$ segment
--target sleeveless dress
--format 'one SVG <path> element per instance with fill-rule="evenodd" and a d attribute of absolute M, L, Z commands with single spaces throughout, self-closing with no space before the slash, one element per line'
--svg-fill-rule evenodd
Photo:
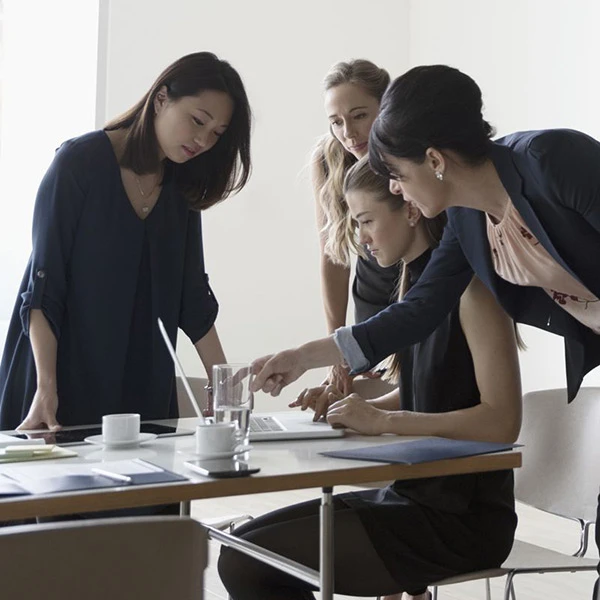
<path fill-rule="evenodd" d="M 401 590 L 420 589 L 439 580 L 469 571 L 500 566 L 512 548 L 517 519 L 514 509 L 513 471 L 495 472 L 396 482 L 382 489 L 351 492 L 338 496 L 356 510 L 383 562 Z M 400 388 L 402 409 L 437 414 L 476 406 L 480 401 L 471 354 L 460 324 L 457 305 L 443 323 L 424 341 L 408 348 L 402 355 Z M 428 251 L 407 265 L 411 286 L 417 281 L 432 254 Z"/>
<path fill-rule="evenodd" d="M 399 267 L 395 265 L 388 267 L 381 267 L 372 255 L 366 259 L 359 256 L 356 264 L 355 275 L 352 286 L 352 294 L 354 306 L 355 323 L 359 323 L 367 320 L 396 301 L 397 297 L 397 285 L 399 277 Z"/>

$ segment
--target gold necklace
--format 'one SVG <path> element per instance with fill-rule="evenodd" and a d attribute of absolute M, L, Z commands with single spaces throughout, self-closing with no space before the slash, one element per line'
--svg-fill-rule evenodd
<path fill-rule="evenodd" d="M 134 178 L 141 196 L 145 199 L 147 195 L 150 197 L 157 187 L 159 179 L 157 179 L 154 185 L 150 191 L 146 194 L 143 189 L 138 175 L 134 173 Z M 147 213 L 149 210 L 149 206 L 145 203 L 141 208 L 143 213 Z"/>

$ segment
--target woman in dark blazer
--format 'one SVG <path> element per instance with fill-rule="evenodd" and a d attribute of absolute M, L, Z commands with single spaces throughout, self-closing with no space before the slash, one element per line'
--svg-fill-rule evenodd
<path fill-rule="evenodd" d="M 565 343 L 568 400 L 573 401 L 586 373 L 600 365 L 600 143 L 583 133 L 567 130 L 520 132 L 491 142 L 492 128 L 482 117 L 481 91 L 472 79 L 454 68 L 439 65 L 414 68 L 393 82 L 382 101 L 380 114 L 372 127 L 369 146 L 372 169 L 390 178 L 390 189 L 417 205 L 428 218 L 446 209 L 449 221 L 443 238 L 420 280 L 403 299 L 362 324 L 338 329 L 334 335 L 257 361 L 254 387 L 275 394 L 308 369 L 345 361 L 355 373 L 368 369 L 387 356 L 421 340 L 430 334 L 453 307 L 475 274 L 488 287 L 509 315 L 517 321 L 563 336 Z M 596 542 L 600 547 L 600 533 L 597 529 Z"/>

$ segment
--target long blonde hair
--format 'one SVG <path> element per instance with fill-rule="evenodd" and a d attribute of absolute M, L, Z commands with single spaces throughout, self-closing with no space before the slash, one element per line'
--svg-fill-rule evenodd
<path fill-rule="evenodd" d="M 369 192 L 377 201 L 384 202 L 393 210 L 401 210 L 406 204 L 402 196 L 391 193 L 388 179 L 372 171 L 369 165 L 369 159 L 366 155 L 350 168 L 346 174 L 343 184 L 343 192 L 344 196 L 351 191 Z M 447 220 L 446 214 L 443 212 L 431 219 L 422 216 L 418 224 L 423 229 L 431 249 L 439 245 Z M 387 364 L 386 379 L 397 382 L 400 372 L 401 352 L 388 359 Z M 410 285 L 408 270 L 401 262 L 399 282 L 397 286 L 398 296 L 398 301 L 402 300 Z M 357 246 L 355 230 L 349 218 L 347 226 L 355 240 Z"/>
<path fill-rule="evenodd" d="M 324 180 L 318 192 L 318 200 L 325 216 L 325 224 L 321 232 L 325 240 L 325 252 L 332 262 L 346 266 L 350 266 L 350 256 L 351 250 L 364 256 L 364 252 L 358 244 L 348 223 L 348 211 L 343 192 L 343 182 L 347 171 L 356 161 L 355 157 L 346 151 L 331 131 L 319 141 L 315 150 L 314 158 L 322 167 L 324 174 Z M 324 90 L 327 91 L 342 84 L 351 83 L 360 86 L 370 95 L 380 101 L 390 81 L 390 77 L 387 71 L 364 59 L 356 59 L 346 62 L 339 62 L 332 67 L 324 79 Z"/>

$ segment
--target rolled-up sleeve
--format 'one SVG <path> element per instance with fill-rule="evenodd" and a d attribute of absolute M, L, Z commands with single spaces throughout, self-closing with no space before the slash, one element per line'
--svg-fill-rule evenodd
<path fill-rule="evenodd" d="M 179 325 L 194 344 L 204 337 L 215 323 L 219 308 L 218 303 L 210 286 L 208 276 L 205 272 L 202 239 L 202 226 L 200 213 L 196 211 L 190 211 L 189 216 L 186 243 L 186 252 L 183 288 Z"/>
<path fill-rule="evenodd" d="M 360 346 L 352 334 L 352 327 L 347 326 L 336 329 L 334 333 L 333 338 L 338 348 L 343 355 L 346 363 L 351 368 L 351 374 L 359 374 L 369 369 L 369 362 L 362 351 Z"/>
<path fill-rule="evenodd" d="M 68 283 L 69 262 L 85 195 L 82 185 L 74 174 L 71 154 L 68 149 L 60 148 L 57 153 L 53 162 L 41 182 L 35 202 L 32 233 L 32 254 L 30 262 L 29 279 L 26 291 L 22 293 L 22 304 L 20 310 L 20 315 L 24 334 L 29 335 L 30 314 L 32 309 L 40 309 L 48 321 L 56 338 L 59 338 L 64 314 Z"/>

